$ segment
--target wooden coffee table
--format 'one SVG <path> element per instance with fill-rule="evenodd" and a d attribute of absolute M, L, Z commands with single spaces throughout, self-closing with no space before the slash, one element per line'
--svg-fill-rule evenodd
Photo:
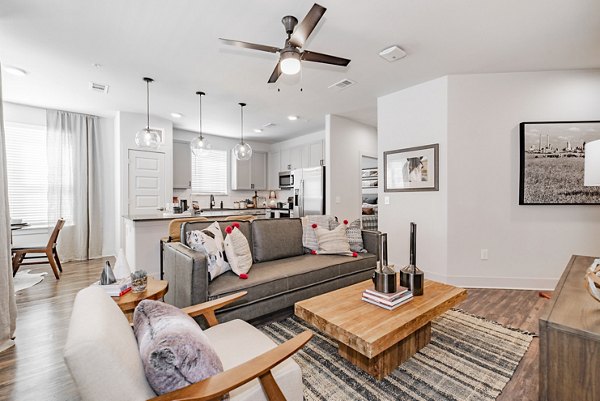
<path fill-rule="evenodd" d="M 148 277 L 148 282 L 146 290 L 139 293 L 129 292 L 120 297 L 113 297 L 113 298 L 121 310 L 130 318 L 132 313 L 137 305 L 144 299 L 157 300 L 165 296 L 168 290 L 168 281 L 164 280 L 157 280 L 151 277 Z"/>
<path fill-rule="evenodd" d="M 339 354 L 352 363 L 376 378 L 380 380 L 429 343 L 431 336 L 431 321 L 468 297 L 466 290 L 449 285 L 429 280 L 425 280 L 424 295 L 415 297 L 409 302 L 392 311 L 384 309 L 361 300 L 361 293 L 367 288 L 372 288 L 372 281 L 368 280 L 360 283 L 295 303 L 295 315 L 302 319 L 337 341 Z"/>

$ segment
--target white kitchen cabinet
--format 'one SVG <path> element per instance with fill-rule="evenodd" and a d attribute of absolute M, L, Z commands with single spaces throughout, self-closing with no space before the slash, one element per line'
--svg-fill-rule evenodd
<path fill-rule="evenodd" d="M 232 176 L 231 187 L 232 190 L 263 190 L 267 189 L 267 154 L 264 152 L 253 152 L 251 159 L 245 161 L 237 160 L 232 151 L 232 163 L 231 172 Z"/>
<path fill-rule="evenodd" d="M 279 176 L 281 160 L 280 157 L 280 152 L 268 152 L 268 189 L 279 189 Z"/>
<path fill-rule="evenodd" d="M 191 188 L 191 152 L 189 142 L 185 142 L 173 141 L 173 188 L 178 189 L 186 189 Z"/>
<path fill-rule="evenodd" d="M 324 145 L 323 140 L 308 144 L 308 167 L 313 167 L 320 166 L 325 164 L 324 159 Z"/>
<path fill-rule="evenodd" d="M 280 152 L 280 167 L 279 171 L 287 171 L 291 170 L 290 150 L 289 148 L 287 149 L 281 149 Z"/>
<path fill-rule="evenodd" d="M 298 147 L 291 148 L 290 151 L 290 158 L 291 170 L 297 169 L 303 167 L 302 160 L 302 146 L 296 146 Z"/>

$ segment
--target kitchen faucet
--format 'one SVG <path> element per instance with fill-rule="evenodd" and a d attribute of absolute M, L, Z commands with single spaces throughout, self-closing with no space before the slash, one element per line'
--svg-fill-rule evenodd
<path fill-rule="evenodd" d="M 214 195 L 211 194 L 210 197 L 210 209 L 213 209 L 214 205 L 215 207 L 215 202 Z"/>

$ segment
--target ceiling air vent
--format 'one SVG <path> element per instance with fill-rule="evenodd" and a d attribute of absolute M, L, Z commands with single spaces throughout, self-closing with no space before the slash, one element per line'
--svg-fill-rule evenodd
<path fill-rule="evenodd" d="M 92 90 L 105 93 L 106 94 L 108 93 L 109 87 L 110 86 L 102 84 L 91 82 L 89 84 L 91 90 Z"/>
<path fill-rule="evenodd" d="M 333 84 L 328 87 L 330 89 L 334 88 L 339 89 L 344 89 L 355 84 L 356 82 L 346 78 L 342 80 Z"/>

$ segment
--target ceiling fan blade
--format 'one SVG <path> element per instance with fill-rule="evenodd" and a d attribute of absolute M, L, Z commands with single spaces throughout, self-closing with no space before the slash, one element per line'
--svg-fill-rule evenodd
<path fill-rule="evenodd" d="M 296 47 L 303 47 L 306 41 L 322 17 L 326 10 L 326 8 L 319 5 L 320 4 L 315 3 L 311 9 L 305 17 L 296 27 L 289 41 L 289 43 Z"/>
<path fill-rule="evenodd" d="M 280 62 L 279 61 L 275 67 L 275 68 L 268 81 L 268 83 L 274 83 L 277 81 L 281 74 Z"/>
<path fill-rule="evenodd" d="M 251 49 L 268 52 L 272 53 L 276 53 L 280 51 L 280 49 L 276 47 L 246 42 L 234 40 L 219 38 L 224 44 L 226 44 L 242 48 Z"/>
<path fill-rule="evenodd" d="M 351 60 L 330 55 L 308 51 L 304 51 L 302 54 L 301 59 L 307 61 L 343 66 L 347 66 Z"/>

